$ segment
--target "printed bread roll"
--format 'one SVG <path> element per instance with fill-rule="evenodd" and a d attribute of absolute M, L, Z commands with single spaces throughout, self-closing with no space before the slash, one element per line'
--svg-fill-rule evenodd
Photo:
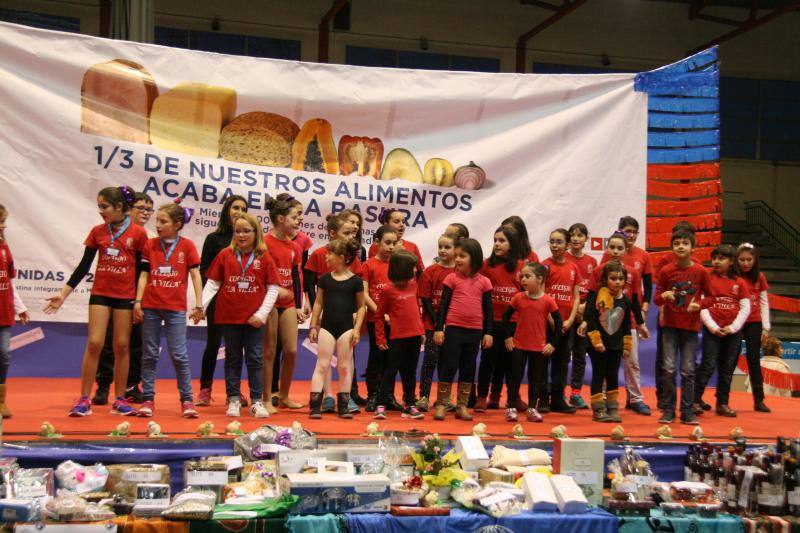
<path fill-rule="evenodd" d="M 297 124 L 287 117 L 272 113 L 256 111 L 242 114 L 238 116 L 223 128 L 220 140 L 220 156 L 232 161 L 277 167 L 290 167 L 292 159 L 292 145 L 300 130 Z"/>
<path fill-rule="evenodd" d="M 212 86 L 200 83 L 181 83 L 155 100 L 151 113 L 150 128 L 151 143 L 160 148 L 201 156 L 217 158 L 219 154 L 220 135 L 222 128 L 232 120 L 235 115 L 237 100 L 235 89 Z"/>
<path fill-rule="evenodd" d="M 84 73 L 81 89 L 81 132 L 115 139 L 145 144 L 149 143 L 149 117 L 153 103 L 158 95 L 158 90 L 153 78 L 142 66 L 134 62 L 121 59 L 114 60 L 94 65 Z"/>

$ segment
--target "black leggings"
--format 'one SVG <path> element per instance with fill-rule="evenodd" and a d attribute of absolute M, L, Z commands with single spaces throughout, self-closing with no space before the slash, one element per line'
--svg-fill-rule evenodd
<path fill-rule="evenodd" d="M 546 359 L 545 364 L 545 372 L 543 378 L 543 382 L 546 378 L 546 373 L 547 365 L 549 364 L 550 382 L 549 380 L 552 401 L 561 403 L 563 400 L 567 379 L 568 365 L 573 343 L 575 329 L 571 328 L 562 334 L 551 356 Z"/>
<path fill-rule="evenodd" d="M 491 382 L 491 390 L 493 394 L 500 395 L 502 390 L 503 383 L 509 379 L 510 369 L 512 362 L 512 352 L 505 349 L 505 346 L 501 335 L 497 335 L 496 343 L 494 342 L 492 348 L 482 350 L 478 373 L 477 397 L 486 397 L 489 393 Z M 502 322 L 493 322 L 493 332 L 499 332 L 503 331 L 503 326 Z M 513 337 L 514 331 L 512 328 L 511 334 Z M 512 322 L 512 327 L 516 326 Z"/>
<path fill-rule="evenodd" d="M 440 381 L 444 383 L 453 383 L 457 371 L 460 383 L 473 383 L 475 376 L 477 355 L 483 334 L 481 329 L 472 329 L 453 326 L 447 326 L 441 352 L 438 373 Z"/>
<path fill-rule="evenodd" d="M 440 347 L 433 342 L 433 336 L 434 332 L 431 330 L 426 330 L 425 334 L 426 338 L 424 356 L 420 374 L 419 395 L 422 398 L 429 398 L 431 389 L 433 376 L 438 364 L 440 353 Z"/>
<path fill-rule="evenodd" d="M 761 352 L 761 342 L 762 322 L 749 322 L 741 329 L 746 346 L 746 357 L 749 377 L 755 401 L 764 401 L 764 396 L 763 379 L 760 362 Z"/>
<path fill-rule="evenodd" d="M 214 318 L 216 298 L 214 298 L 208 306 L 207 314 L 207 337 L 206 346 L 203 354 L 201 370 L 200 385 L 201 389 L 212 387 L 218 354 L 221 344 L 223 335 L 221 326 L 217 325 Z"/>
<path fill-rule="evenodd" d="M 718 369 L 716 396 L 718 405 L 727 405 L 729 401 L 730 388 L 732 378 L 740 351 L 742 336 L 741 332 L 723 337 L 718 337 L 704 327 L 702 339 L 702 357 L 700 365 L 696 372 L 695 379 L 695 404 L 700 402 L 708 382 L 716 369 Z"/>
<path fill-rule="evenodd" d="M 420 349 L 421 339 L 420 335 L 399 339 L 390 339 L 388 343 L 389 347 L 386 364 L 381 379 L 379 404 L 385 405 L 394 389 L 396 373 L 400 372 L 403 389 L 403 401 L 406 406 L 413 406 L 415 402 L 416 372 Z"/>
<path fill-rule="evenodd" d="M 507 387 L 508 391 L 508 407 L 514 407 L 519 399 L 519 391 L 526 364 L 528 367 L 528 403 L 530 407 L 534 407 L 539 394 L 539 385 L 544 379 L 544 367 L 545 357 L 539 352 L 517 349 L 512 352 L 512 359 L 509 378 Z"/>
<path fill-rule="evenodd" d="M 574 340 L 571 355 L 572 366 L 570 383 L 571 389 L 578 392 L 582 387 L 585 376 L 586 363 L 587 341 L 587 337 L 577 335 L 577 329 L 579 326 L 577 319 L 573 329 L 574 330 L 573 337 Z"/>
<path fill-rule="evenodd" d="M 591 345 L 589 348 L 589 354 L 592 364 L 591 394 L 593 395 L 604 392 L 604 383 L 606 392 L 610 392 L 619 388 L 619 381 L 618 377 L 619 369 L 622 357 L 622 350 L 610 350 L 608 349 L 604 352 L 597 352 Z"/>
<path fill-rule="evenodd" d="M 369 343 L 369 351 L 367 365 L 365 372 L 365 377 L 367 381 L 368 387 L 373 386 L 376 390 L 380 381 L 387 363 L 388 351 L 381 350 L 377 347 L 375 324 L 374 322 L 368 322 L 367 324 Z M 390 327 L 385 326 L 386 338 L 390 337 Z"/>

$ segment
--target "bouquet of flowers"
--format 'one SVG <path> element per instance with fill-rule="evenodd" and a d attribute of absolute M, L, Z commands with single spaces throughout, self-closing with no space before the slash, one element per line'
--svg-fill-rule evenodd
<path fill-rule="evenodd" d="M 454 481 L 461 482 L 467 477 L 458 464 L 461 454 L 455 453 L 452 449 L 443 454 L 444 444 L 437 433 L 423 437 L 421 452 L 412 454 L 416 469 L 428 486 L 439 487 L 450 487 Z"/>

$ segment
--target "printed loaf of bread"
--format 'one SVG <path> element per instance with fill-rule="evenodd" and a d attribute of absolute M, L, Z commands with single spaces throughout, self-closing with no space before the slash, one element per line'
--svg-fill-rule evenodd
<path fill-rule="evenodd" d="M 151 144 L 160 148 L 206 157 L 218 157 L 221 129 L 235 117 L 237 101 L 235 89 L 212 86 L 200 83 L 182 83 L 156 99 L 151 112 L 150 129 Z"/>
<path fill-rule="evenodd" d="M 81 132 L 120 140 L 146 144 L 149 143 L 149 116 L 154 102 L 158 95 L 158 89 L 153 78 L 143 66 L 133 62 L 121 59 L 114 60 L 94 65 L 84 73 L 81 89 Z"/>
<path fill-rule="evenodd" d="M 290 119 L 281 115 L 265 112 L 255 111 L 239 115 L 223 128 L 220 139 L 220 156 L 232 161 L 277 167 L 290 167 L 292 159 L 292 145 L 300 130 L 297 124 Z"/>

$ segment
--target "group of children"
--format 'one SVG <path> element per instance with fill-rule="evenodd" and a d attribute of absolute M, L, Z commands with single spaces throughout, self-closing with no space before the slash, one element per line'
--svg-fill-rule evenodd
<path fill-rule="evenodd" d="M 154 236 L 143 228 L 154 208 L 150 198 L 125 186 L 101 189 L 96 200 L 103 223 L 92 228 L 85 242 L 84 257 L 60 293 L 49 299 L 44 311 L 54 314 L 84 277 L 99 253 L 89 304 L 88 336 L 82 364 L 80 396 L 69 415 L 89 416 L 93 404 L 105 404 L 98 366 L 105 343 L 112 347 L 115 391 L 112 414 L 154 416 L 155 380 L 162 328 L 176 372 L 183 417 L 198 417 L 197 406 L 210 405 L 216 354 L 224 337 L 227 416 L 237 417 L 247 404 L 253 417 L 264 418 L 282 408 L 298 409 L 304 406 L 289 397 L 297 352 L 298 325 L 310 319 L 309 340 L 317 346 L 317 360 L 311 381 L 308 413 L 314 419 L 329 411 L 349 419 L 363 407 L 378 420 L 397 410 L 406 418 L 419 419 L 432 409 L 435 421 L 454 411 L 457 419 L 472 420 L 472 413 L 499 408 L 503 385 L 507 389 L 506 419 L 540 422 L 546 412 L 571 413 L 591 407 L 594 421 L 620 422 L 619 367 L 624 366 L 627 409 L 650 416 L 642 394 L 637 342 L 650 336 L 644 321 L 652 294 L 659 311 L 656 378 L 661 423 L 673 422 L 679 407 L 681 423 L 697 424 L 696 416 L 711 408 L 702 395 L 715 368 L 718 372 L 716 414 L 736 417 L 728 402 L 730 383 L 744 336 L 756 411 L 766 411 L 759 361 L 760 345 L 769 330 L 768 287 L 752 245 L 716 247 L 710 271 L 692 258 L 695 236 L 690 223 L 678 222 L 672 236 L 672 254 L 652 266 L 647 252 L 635 246 L 640 226 L 633 217 L 622 217 L 600 263 L 583 251 L 589 232 L 583 223 L 551 231 L 548 241 L 551 256 L 541 261 L 532 249 L 523 219 L 509 216 L 495 231 L 489 257 L 463 224 L 451 224 L 438 239 L 438 257 L 426 268 L 417 246 L 405 238 L 405 213 L 395 209 L 382 209 L 369 252 L 361 245 L 363 220 L 358 210 L 347 210 L 327 216 L 328 244 L 310 253 L 313 243 L 301 230 L 302 204 L 286 193 L 266 202 L 271 224 L 266 234 L 241 195 L 227 197 L 217 229 L 207 237 L 201 254 L 180 232 L 193 213 L 174 201 L 157 209 Z M 3 238 L 7 213 L 0 207 L 0 412 L 10 417 L 5 401 L 9 330 L 16 315 L 27 322 L 26 309 L 13 288 L 13 258 Z M 194 403 L 186 340 L 187 320 L 209 319 L 198 402 Z M 353 352 L 366 322 L 370 349 L 365 371 L 367 398 L 359 396 Z M 132 396 L 128 370 L 141 364 L 141 398 Z M 589 405 L 581 397 L 587 351 L 592 364 Z M 141 362 L 132 362 L 132 324 L 140 324 Z M 248 368 L 249 398 L 240 389 L 243 363 Z M 702 326 L 702 360 L 695 376 L 698 334 Z M 402 381 L 402 403 L 394 398 L 396 374 Z M 417 390 L 417 369 L 421 344 L 425 351 Z M 519 395 L 527 365 L 527 402 Z M 338 392 L 333 396 L 332 368 L 338 368 Z M 187 291 L 191 287 L 197 304 L 187 310 Z M 677 373 L 681 375 L 681 403 L 676 402 Z M 432 392 L 434 370 L 438 378 L 434 403 Z M 98 394 L 88 398 L 97 377 Z"/>

